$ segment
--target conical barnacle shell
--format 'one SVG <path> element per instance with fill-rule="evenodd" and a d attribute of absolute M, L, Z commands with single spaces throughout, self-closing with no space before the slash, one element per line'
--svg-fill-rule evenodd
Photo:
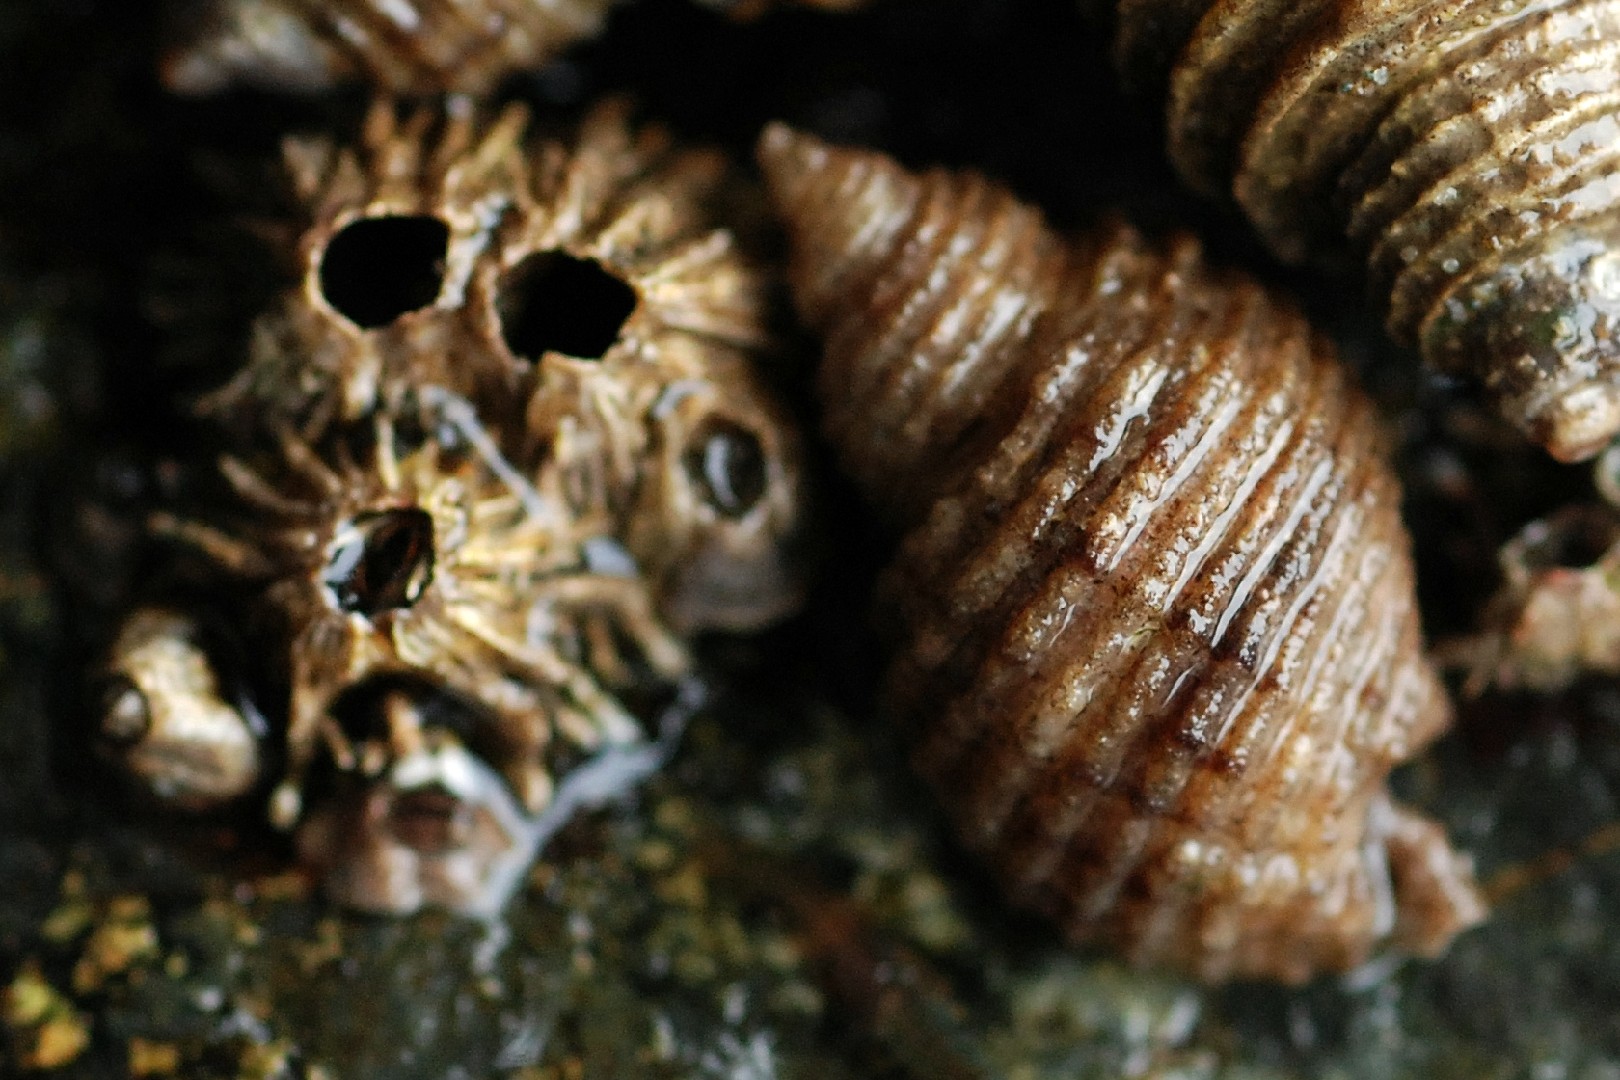
<path fill-rule="evenodd" d="M 385 411 L 374 414 L 368 457 L 355 461 L 345 440 L 329 439 L 317 448 L 286 432 L 278 452 L 251 465 L 228 457 L 222 464 L 245 509 L 224 528 L 182 521 L 166 526 L 214 554 L 230 573 L 264 583 L 264 598 L 290 647 L 286 777 L 272 813 L 284 825 L 297 817 L 302 775 L 322 747 L 344 768 L 357 768 L 351 739 L 338 722 L 338 701 L 345 692 L 379 678 L 408 677 L 448 691 L 495 718 L 485 740 L 526 804 L 536 810 L 548 800 L 557 756 L 641 737 L 641 730 L 612 691 L 638 677 L 674 678 L 686 671 L 686 649 L 659 620 L 649 588 L 627 556 L 607 560 L 599 553 L 617 542 L 547 486 L 537 486 L 502 454 L 498 435 L 485 430 L 460 400 L 447 397 L 422 411 L 442 424 L 406 444 L 399 429 L 420 424 Z"/>
<path fill-rule="evenodd" d="M 652 360 L 669 353 L 716 350 L 732 357 L 763 343 L 763 276 L 742 258 L 730 234 L 717 226 L 712 203 L 727 175 L 716 154 L 678 149 L 657 129 L 629 130 L 622 103 L 599 107 L 584 121 L 572 146 L 550 141 L 530 144 L 527 112 L 514 106 L 491 123 L 464 111 L 418 110 L 403 119 L 393 104 L 380 101 L 367 118 L 358 147 L 343 149 L 324 139 L 288 142 L 285 155 L 292 191 L 307 213 L 292 254 L 298 284 L 255 324 L 251 357 L 241 373 L 209 402 L 214 410 L 277 417 L 308 427 L 310 415 L 355 418 L 413 385 L 436 384 L 471 397 L 486 411 L 520 398 L 523 381 L 548 353 L 588 360 Z"/>
<path fill-rule="evenodd" d="M 162 607 L 141 607 L 132 612 L 119 629 L 100 679 L 100 738 L 138 787 L 165 802 L 191 811 L 215 808 L 247 794 L 259 783 L 263 743 L 269 732 L 253 704 L 224 684 L 216 659 L 204 648 L 202 629 L 193 617 Z"/>
<path fill-rule="evenodd" d="M 1366 258 L 1372 293 L 1385 306 L 1389 329 L 1439 367 L 1476 376 L 1505 416 L 1564 461 L 1594 455 L 1620 428 L 1620 181 L 1615 164 L 1620 138 L 1620 4 L 1612 0 L 1221 0 L 1119 0 L 1117 54 L 1132 83 L 1166 87 L 1170 153 L 1189 182 L 1211 194 L 1231 191 L 1274 249 L 1294 262 L 1350 242 Z"/>
<path fill-rule="evenodd" d="M 1134 960 L 1187 968 L 1208 979 L 1259 975 L 1292 981 L 1359 963 L 1381 944 L 1432 954 L 1482 914 L 1467 861 L 1450 850 L 1439 827 L 1390 799 L 1386 773 L 1434 738 L 1449 720 L 1444 692 L 1422 654 L 1407 541 L 1373 410 L 1296 312 L 1247 281 L 1207 270 L 1190 239 L 1156 252 L 1123 227 L 1071 248 L 1003 190 L 972 174 L 909 174 L 879 154 L 835 149 L 779 127 L 765 133 L 760 159 L 791 236 L 795 301 L 827 342 L 820 382 L 833 443 L 872 499 L 909 530 L 883 592 L 896 647 L 887 697 L 915 740 L 915 761 L 950 811 L 965 842 L 993 862 L 1015 899 L 1055 916 L 1074 938 L 1112 940 Z"/>
<path fill-rule="evenodd" d="M 190 94 L 209 93 L 236 83 L 295 92 L 316 91 L 350 79 L 361 79 L 382 90 L 401 94 L 484 93 L 513 72 L 540 66 L 575 41 L 596 34 L 615 0 L 321 0 L 200 0 L 189 5 L 187 39 L 164 60 L 163 79 L 171 90 Z"/>

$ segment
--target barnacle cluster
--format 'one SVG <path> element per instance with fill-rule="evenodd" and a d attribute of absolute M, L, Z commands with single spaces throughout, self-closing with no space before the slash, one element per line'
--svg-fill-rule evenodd
<path fill-rule="evenodd" d="M 230 436 L 217 468 L 228 495 L 219 505 L 169 507 L 153 516 L 154 530 L 198 555 L 217 592 L 244 598 L 229 620 L 270 692 L 251 719 L 211 672 L 196 621 L 165 608 L 135 615 L 115 643 L 103 727 L 127 767 L 155 794 L 207 806 L 272 786 L 268 808 L 343 899 L 362 907 L 400 911 L 425 901 L 474 912 L 497 908 L 535 847 L 533 823 L 559 804 L 570 771 L 648 739 L 646 710 L 691 673 L 688 639 L 697 632 L 753 630 L 789 612 L 799 598 L 792 546 L 801 502 L 796 439 L 755 367 L 763 344 L 763 278 L 712 215 L 728 176 L 716 156 L 676 148 L 657 130 L 632 131 L 618 105 L 593 111 L 571 143 L 532 140 L 522 108 L 488 122 L 468 112 L 411 111 L 384 102 L 371 110 L 358 148 L 311 140 L 287 143 L 288 177 L 308 217 L 292 230 L 298 281 L 257 321 L 242 372 L 203 404 Z"/>

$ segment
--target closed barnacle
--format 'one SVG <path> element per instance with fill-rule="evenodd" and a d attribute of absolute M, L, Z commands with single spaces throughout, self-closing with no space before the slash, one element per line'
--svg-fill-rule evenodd
<path fill-rule="evenodd" d="M 1590 457 L 1620 431 L 1620 283 L 1620 187 L 1614 162 L 1620 129 L 1620 7 L 1611 0 L 1406 0 L 1395 4 L 1340 0 L 1307 2 L 1120 0 L 1115 55 L 1131 84 L 1166 95 L 1169 151 L 1186 180 L 1210 195 L 1232 194 L 1277 254 L 1295 263 L 1349 246 L 1366 260 L 1371 288 L 1395 337 L 1419 346 L 1430 364 L 1477 378 L 1502 414 L 1563 461 Z"/>
<path fill-rule="evenodd" d="M 162 607 L 140 607 L 121 626 L 96 685 L 100 745 L 138 789 L 171 806 L 192 811 L 212 810 L 250 793 L 260 782 L 268 725 L 244 690 L 220 674 L 218 648 L 210 651 L 206 633 L 196 618 Z"/>
<path fill-rule="evenodd" d="M 1502 581 L 1483 615 L 1480 633 L 1444 643 L 1438 652 L 1449 664 L 1468 671 L 1464 692 L 1477 695 L 1490 686 L 1548 692 L 1565 689 L 1584 674 L 1620 675 L 1620 515 L 1612 506 L 1570 505 L 1545 518 L 1532 521 L 1502 547 L 1498 556 Z"/>
<path fill-rule="evenodd" d="M 1054 916 L 1074 939 L 1111 941 L 1135 961 L 1185 968 L 1208 980 L 1255 975 L 1293 981 L 1358 964 L 1382 946 L 1432 955 L 1483 914 L 1467 860 L 1449 849 L 1440 827 L 1390 798 L 1386 773 L 1438 735 L 1450 718 L 1444 692 L 1422 652 L 1409 551 L 1376 414 L 1298 313 L 1248 281 L 1208 270 L 1190 239 L 1156 251 L 1122 226 L 1072 246 L 1003 190 L 972 174 L 910 174 L 878 154 L 836 149 L 777 126 L 763 136 L 760 158 L 790 236 L 795 304 L 826 342 L 820 381 L 827 432 L 847 468 L 904 538 L 878 603 L 895 647 L 885 697 L 966 844 L 991 862 L 1014 900 Z"/>

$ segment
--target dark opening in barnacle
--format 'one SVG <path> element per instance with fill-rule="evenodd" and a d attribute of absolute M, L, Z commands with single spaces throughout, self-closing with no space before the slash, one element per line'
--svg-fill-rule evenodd
<path fill-rule="evenodd" d="M 444 222 L 433 216 L 382 216 L 359 219 L 343 228 L 328 243 L 319 268 L 320 292 L 333 309 L 364 330 L 384 326 L 405 314 L 433 304 L 441 290 L 450 229 Z"/>
<path fill-rule="evenodd" d="M 685 456 L 685 467 L 705 500 L 722 515 L 731 518 L 741 518 L 756 505 L 765 492 L 767 475 L 763 450 L 757 437 L 750 431 L 731 421 L 709 421 L 699 429 Z"/>
<path fill-rule="evenodd" d="M 322 579 L 338 608 L 368 616 L 409 607 L 418 601 L 432 578 L 435 557 L 433 521 L 428 513 L 418 508 L 399 508 L 359 514 L 338 531 L 329 548 Z"/>
<path fill-rule="evenodd" d="M 151 728 L 151 710 L 145 695 L 128 676 L 114 675 L 105 680 L 98 690 L 101 734 L 114 747 L 128 747 L 142 740 Z"/>
<path fill-rule="evenodd" d="M 509 271 L 500 282 L 495 302 L 503 337 L 512 354 L 533 360 L 550 350 L 582 359 L 600 359 L 617 340 L 621 328 L 637 306 L 636 290 L 594 260 L 576 258 L 559 251 L 547 251 L 528 256 Z"/>

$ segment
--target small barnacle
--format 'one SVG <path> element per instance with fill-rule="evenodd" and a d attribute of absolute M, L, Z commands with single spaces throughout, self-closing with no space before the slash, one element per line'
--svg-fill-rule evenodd
<path fill-rule="evenodd" d="M 389 688 L 376 703 L 382 728 L 375 737 L 356 739 L 356 751 L 366 764 L 353 775 L 339 778 L 339 789 L 316 802 L 299 826 L 296 839 L 301 859 L 319 875 L 329 897 L 349 908 L 397 915 L 432 906 L 476 917 L 493 917 L 513 892 L 533 858 L 530 817 L 506 782 L 447 725 L 435 725 L 406 691 Z"/>
<path fill-rule="evenodd" d="M 390 4 L 365 0 L 195 0 L 176 21 L 189 29 L 184 39 L 166 57 L 161 75 L 170 90 L 190 94 L 211 93 L 237 83 L 291 92 L 317 91 L 358 78 L 381 90 L 400 94 L 485 93 L 511 73 L 540 66 L 576 41 L 596 34 L 616 0 L 399 0 Z"/>
<path fill-rule="evenodd" d="M 687 649 L 659 620 L 652 595 L 629 559 L 604 571 L 598 551 L 615 543 L 602 521 L 577 514 L 543 475 L 538 483 L 505 457 L 496 432 L 480 425 L 465 402 L 427 386 L 419 416 L 381 411 L 372 416 L 367 438 L 330 436 L 318 448 L 284 431 L 277 451 L 252 464 L 229 456 L 221 465 L 243 506 L 237 519 L 218 525 L 162 518 L 158 524 L 209 553 L 231 574 L 258 583 L 289 647 L 288 773 L 271 804 L 275 821 L 289 826 L 299 815 L 302 777 L 320 750 L 348 769 L 359 768 L 358 751 L 333 710 L 340 696 L 358 684 L 384 675 L 412 675 L 473 702 L 495 717 L 492 758 L 532 810 L 549 802 L 559 755 L 641 738 L 641 728 L 611 692 L 615 685 L 676 678 L 687 670 Z"/>
<path fill-rule="evenodd" d="M 1446 643 L 1437 651 L 1448 663 L 1468 670 L 1465 692 L 1476 695 L 1490 686 L 1548 691 L 1564 689 L 1584 673 L 1620 674 L 1620 515 L 1612 507 L 1576 505 L 1525 526 L 1498 554 L 1503 582 L 1483 616 L 1484 629 L 1475 636 Z"/>
<path fill-rule="evenodd" d="M 1615 164 L 1620 137 L 1620 86 L 1615 79 L 1620 13 L 1612 3 L 1589 0 L 1401 0 L 1395 3 L 1230 3 L 1118 0 L 1115 56 L 1130 83 L 1165 98 L 1170 155 L 1187 181 L 1211 195 L 1232 194 L 1276 253 L 1295 262 L 1351 247 L 1366 263 L 1370 285 L 1396 338 L 1419 345 L 1430 364 L 1476 378 L 1504 416 L 1563 461 L 1591 457 L 1620 430 L 1620 187 Z"/>
<path fill-rule="evenodd" d="M 580 810 L 620 798 L 664 765 L 692 713 L 702 706 L 706 691 L 700 682 L 684 681 L 652 723 L 659 738 L 645 743 L 604 745 L 561 777 L 553 800 L 538 813 L 521 803 L 508 784 L 478 750 L 482 729 L 490 724 L 476 704 L 404 679 L 385 678 L 353 686 L 336 710 L 350 728 L 360 767 L 338 775 L 298 826 L 296 841 L 301 858 L 320 878 L 327 896 L 347 907 L 376 913 L 406 914 L 429 906 L 483 919 L 497 916 L 546 842 Z"/>
<path fill-rule="evenodd" d="M 1392 800 L 1387 772 L 1435 738 L 1450 720 L 1445 692 L 1422 651 L 1408 542 L 1375 410 L 1297 311 L 1247 280 L 1210 270 L 1187 237 L 1157 251 L 1123 226 L 1071 246 L 1050 231 L 1036 212 L 977 175 L 934 171 L 914 176 L 877 153 L 842 150 L 775 126 L 761 140 L 760 159 L 789 234 L 795 304 L 827 343 L 819 380 L 827 433 L 845 465 L 881 512 L 906 534 L 877 604 L 894 649 L 885 698 L 914 741 L 914 761 L 950 813 L 965 843 L 993 863 L 1014 899 L 1056 918 L 1073 939 L 1111 941 L 1136 962 L 1178 966 L 1209 980 L 1258 975 L 1290 981 L 1359 964 L 1381 946 L 1433 955 L 1484 913 L 1469 867 L 1435 823 Z"/>
<path fill-rule="evenodd" d="M 170 805 L 191 810 L 211 809 L 249 793 L 260 780 L 262 745 L 269 734 L 264 720 L 246 693 L 232 691 L 218 673 L 218 658 L 205 649 L 202 630 L 195 618 L 162 608 L 139 608 L 122 624 L 98 683 L 99 733 L 103 748 L 120 762 L 124 772 L 145 791 Z"/>

